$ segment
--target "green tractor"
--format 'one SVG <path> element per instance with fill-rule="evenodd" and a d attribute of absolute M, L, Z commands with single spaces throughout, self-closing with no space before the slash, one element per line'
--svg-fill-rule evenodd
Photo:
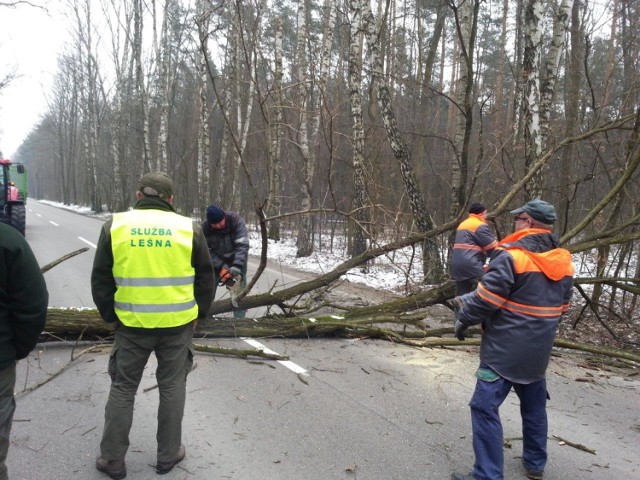
<path fill-rule="evenodd" d="M 27 185 L 27 180 L 26 171 L 24 165 L 19 163 L 13 163 L 7 159 L 0 159 L 0 166 L 1 170 L 0 177 L 0 222 L 6 223 L 13 226 L 23 235 L 25 235 L 26 217 Z"/>

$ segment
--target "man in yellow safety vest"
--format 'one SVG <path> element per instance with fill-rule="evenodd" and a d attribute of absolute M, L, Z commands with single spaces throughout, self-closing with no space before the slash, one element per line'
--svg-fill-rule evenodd
<path fill-rule="evenodd" d="M 96 251 L 91 280 L 93 299 L 103 319 L 115 325 L 115 338 L 107 369 L 112 381 L 105 411 L 105 423 L 100 447 L 101 455 L 96 461 L 96 468 L 114 480 L 126 477 L 125 457 L 129 444 L 135 395 L 150 354 L 154 351 L 158 364 L 156 374 L 160 396 L 158 412 L 156 473 L 165 474 L 186 456 L 182 441 L 182 423 L 186 392 L 186 378 L 193 365 L 192 337 L 197 319 L 205 316 L 213 299 L 214 285 L 213 267 L 200 224 L 176 213 L 173 207 L 174 187 L 172 179 L 164 173 L 150 172 L 140 178 L 134 210 L 115 214 L 102 228 Z"/>

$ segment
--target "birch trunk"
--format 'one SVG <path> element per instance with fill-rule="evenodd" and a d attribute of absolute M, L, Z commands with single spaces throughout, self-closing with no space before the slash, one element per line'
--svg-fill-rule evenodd
<path fill-rule="evenodd" d="M 236 79 L 235 87 L 236 93 L 236 127 L 235 158 L 231 196 L 231 205 L 238 209 L 242 206 L 242 191 L 240 187 L 241 173 L 244 152 L 246 148 L 249 129 L 255 97 L 256 74 L 252 51 L 246 50 L 248 44 L 255 46 L 260 30 L 256 26 L 253 37 L 247 41 L 244 37 L 243 22 L 241 2 L 239 4 L 234 23 L 236 28 L 234 37 L 235 41 Z M 265 0 L 262 0 L 254 21 L 259 25 L 261 14 L 266 4 Z M 242 69 L 243 62 L 246 67 L 246 75 Z"/>
<path fill-rule="evenodd" d="M 357 0 L 350 0 L 349 5 L 352 15 L 351 24 L 349 58 L 349 77 L 350 103 L 353 128 L 353 168 L 354 172 L 353 183 L 354 188 L 353 201 L 353 210 L 355 210 L 355 216 L 352 251 L 352 256 L 361 255 L 367 248 L 365 232 L 365 225 L 366 217 L 364 208 L 365 204 L 364 155 L 364 132 L 362 116 L 361 86 L 362 66 L 362 55 L 360 47 L 362 38 L 362 17 L 361 2 Z"/>
<path fill-rule="evenodd" d="M 155 170 L 166 172 L 168 171 L 168 149 L 167 145 L 168 139 L 169 117 L 170 73 L 170 63 L 171 57 L 168 25 L 170 8 L 172 4 L 172 0 L 166 0 L 164 8 L 162 25 L 160 36 L 159 48 L 156 54 L 158 67 L 158 86 L 159 128 L 157 142 L 157 158 Z"/>
<path fill-rule="evenodd" d="M 210 202 L 209 198 L 210 180 L 210 160 L 209 107 L 208 98 L 208 68 L 207 64 L 208 52 L 208 35 L 211 15 L 207 7 L 209 3 L 204 0 L 198 0 L 197 7 L 197 20 L 200 48 L 197 55 L 197 61 L 199 77 L 198 93 L 200 101 L 199 110 L 198 149 L 197 167 L 198 175 L 198 204 L 196 213 L 202 218 L 204 216 L 202 211 Z"/>
<path fill-rule="evenodd" d="M 561 0 L 556 13 L 553 28 L 553 32 L 549 51 L 545 61 L 543 81 L 541 85 L 540 114 L 540 126 L 541 142 L 542 148 L 546 148 L 550 127 L 550 120 L 552 104 L 555 93 L 555 87 L 557 82 L 560 59 L 564 46 L 564 41 L 569 25 L 569 21 L 573 0 Z"/>
<path fill-rule="evenodd" d="M 141 171 L 146 172 L 152 170 L 149 127 L 148 112 L 148 99 L 145 85 L 142 58 L 142 42 L 143 20 L 142 16 L 143 9 L 142 0 L 134 0 L 134 32 L 132 49 L 135 68 L 135 77 L 136 93 L 140 108 L 141 118 L 137 120 L 142 128 L 142 141 L 143 153 L 142 157 L 143 163 Z"/>
<path fill-rule="evenodd" d="M 127 94 L 130 90 L 130 79 L 125 76 L 124 67 L 130 63 L 129 52 L 129 42 L 123 42 L 122 60 L 120 57 L 120 52 L 115 40 L 117 31 L 111 23 L 109 27 L 113 41 L 113 52 L 116 88 L 115 100 L 112 110 L 112 116 L 110 124 L 111 134 L 111 153 L 114 170 L 114 187 L 112 207 L 112 211 L 117 212 L 126 210 L 125 199 L 129 197 L 126 193 L 126 184 L 124 175 L 123 154 L 125 144 L 119 132 L 127 130 L 124 108 Z M 129 36 L 131 28 L 131 13 L 127 12 L 121 24 L 125 30 L 125 37 Z"/>
<path fill-rule="evenodd" d="M 524 45 L 523 68 L 524 85 L 523 104 L 525 155 L 525 169 L 528 170 L 542 154 L 542 141 L 540 129 L 540 66 L 542 39 L 542 0 L 527 0 L 524 15 Z M 537 175 L 532 178 L 530 183 L 525 186 L 525 191 L 528 199 L 540 197 L 542 193 L 544 169 L 540 169 Z"/>
<path fill-rule="evenodd" d="M 515 46 L 513 54 L 513 59 L 511 63 L 513 66 L 514 86 L 510 103 L 512 110 L 510 113 L 512 129 L 512 147 L 517 148 L 523 133 L 522 117 L 523 91 L 523 60 L 524 40 L 525 6 L 526 0 L 516 0 L 516 19 Z"/>
<path fill-rule="evenodd" d="M 498 50 L 497 75 L 495 89 L 495 100 L 492 125 L 493 125 L 492 131 L 495 132 L 498 139 L 498 149 L 504 143 L 503 128 L 509 117 L 508 114 L 509 109 L 505 104 L 504 91 L 503 93 L 504 85 L 507 44 L 507 33 L 509 6 L 509 0 L 503 0 L 503 5 L 500 37 Z"/>
<path fill-rule="evenodd" d="M 376 86 L 378 103 L 388 137 L 390 146 L 399 164 L 403 181 L 414 219 L 418 227 L 419 231 L 423 233 L 433 228 L 433 220 L 427 211 L 422 193 L 418 186 L 411 163 L 410 154 L 400 134 L 392 104 L 389 90 L 383 78 L 383 68 L 380 53 L 380 41 L 378 33 L 368 0 L 360 0 L 370 59 L 373 79 Z M 423 244 L 423 269 L 425 282 L 438 283 L 444 278 L 444 272 L 436 243 L 431 239 L 427 239 Z"/>
<path fill-rule="evenodd" d="M 474 78 L 473 73 L 473 54 L 475 47 L 475 29 L 477 18 L 478 1 L 464 0 L 458 7 L 454 8 L 459 49 L 459 55 L 457 62 L 459 73 L 455 85 L 455 93 L 456 103 L 462 111 L 457 111 L 456 124 L 453 140 L 456 157 L 451 164 L 451 192 L 450 217 L 455 218 L 465 202 L 468 178 L 469 160 L 469 148 L 473 126 L 473 103 L 472 99 Z"/>
<path fill-rule="evenodd" d="M 83 152 L 86 159 L 86 176 L 88 195 L 92 209 L 97 212 L 102 212 L 102 207 L 98 187 L 96 163 L 97 165 L 97 156 L 98 121 L 97 112 L 97 80 L 96 65 L 94 61 L 91 31 L 92 27 L 91 20 L 91 5 L 89 0 L 84 0 L 84 18 L 80 11 L 80 6 L 76 3 L 74 7 L 77 20 L 78 47 L 78 57 L 81 67 L 83 82 L 81 92 L 83 116 L 82 120 L 83 128 Z"/>
<path fill-rule="evenodd" d="M 570 49 L 567 55 L 567 93 L 565 97 L 565 121 L 564 136 L 570 137 L 576 134 L 579 111 L 579 106 L 581 93 L 581 60 L 583 56 L 583 30 L 580 17 L 580 0 L 575 0 L 572 6 L 571 15 L 570 40 Z M 570 194 L 570 178 L 574 157 L 574 145 L 569 143 L 562 153 L 560 168 L 559 182 L 562 188 L 558 208 L 559 218 L 558 230 L 561 236 L 568 230 L 568 217 Z"/>
<path fill-rule="evenodd" d="M 271 216 L 278 216 L 281 212 L 281 207 L 282 185 L 281 181 L 282 167 L 280 156 L 281 155 L 283 98 L 282 89 L 283 67 L 283 39 L 282 18 L 276 19 L 276 26 L 274 56 L 274 104 L 271 109 L 273 112 L 272 119 L 269 130 L 271 136 L 270 140 L 269 165 L 269 185 L 268 204 L 266 210 Z M 269 222 L 269 227 L 268 238 L 276 241 L 280 241 L 280 221 L 276 219 Z"/>
<path fill-rule="evenodd" d="M 297 66 L 297 73 L 295 77 L 297 82 L 297 101 L 299 112 L 298 145 L 302 158 L 302 181 L 300 186 L 301 208 L 303 212 L 309 212 L 312 207 L 312 180 L 315 166 L 310 162 L 310 156 L 308 136 L 308 123 L 307 102 L 309 95 L 309 91 L 307 67 L 307 55 L 306 46 L 308 42 L 308 37 L 306 21 L 306 0 L 298 0 L 297 20 L 298 24 L 296 54 Z M 311 239 L 311 221 L 310 214 L 304 213 L 300 219 L 296 246 L 298 257 L 308 257 L 313 251 L 313 245 Z"/>

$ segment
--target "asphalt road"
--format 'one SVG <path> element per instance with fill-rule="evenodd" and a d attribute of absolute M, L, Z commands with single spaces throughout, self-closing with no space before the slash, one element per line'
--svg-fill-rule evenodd
<path fill-rule="evenodd" d="M 468 403 L 475 383 L 473 373 L 477 365 L 477 349 L 471 347 L 451 349 L 417 349 L 381 341 L 332 339 L 290 340 L 269 338 L 256 340 L 271 350 L 289 356 L 290 363 L 197 354 L 195 370 L 189 376 L 183 436 L 188 458 L 162 479 L 302 480 L 356 479 L 361 480 L 447 480 L 452 470 L 466 471 L 473 461 Z M 95 470 L 109 380 L 106 371 L 109 347 L 96 348 L 89 345 L 44 344 L 18 365 L 17 404 L 8 463 L 11 480 L 70 479 L 86 480 L 108 478 Z M 626 372 L 614 372 L 588 364 L 585 357 L 557 351 L 549 370 L 549 460 L 545 480 L 605 480 L 640 479 L 640 378 Z M 138 392 L 129 452 L 127 457 L 128 479 L 155 479 L 155 422 L 158 397 L 153 358 Z M 505 434 L 506 479 L 522 479 L 520 425 L 517 396 L 510 395 L 501 410 Z M 251 348 L 244 339 L 207 340 L 217 346 Z M 37 232 L 52 238 L 34 219 L 26 229 L 29 242 Z M 70 234 L 62 253 L 75 248 Z M 46 278 L 51 291 L 58 287 L 51 285 L 58 276 Z M 596 454 L 579 449 L 580 444 Z M 66 284 L 62 289 L 76 288 Z"/>

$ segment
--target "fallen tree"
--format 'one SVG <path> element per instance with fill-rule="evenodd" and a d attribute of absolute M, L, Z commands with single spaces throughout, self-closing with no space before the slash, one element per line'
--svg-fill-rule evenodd
<path fill-rule="evenodd" d="M 471 338 L 461 342 L 451 336 L 453 328 L 449 327 L 434 329 L 425 327 L 423 321 L 426 315 L 423 311 L 401 314 L 391 311 L 373 311 L 381 306 L 354 309 L 345 315 L 330 314 L 313 317 L 220 318 L 212 317 L 198 321 L 193 337 L 200 338 L 275 337 L 282 338 L 316 338 L 329 336 L 351 338 L 367 338 L 382 339 L 417 347 L 462 347 L 479 345 L 481 338 Z M 101 320 L 97 311 L 92 309 L 49 309 L 44 335 L 56 339 L 73 337 L 78 339 L 103 340 L 113 334 L 113 326 Z M 554 343 L 555 348 L 572 349 L 640 363 L 640 353 L 580 343 L 558 337 Z M 225 348 L 212 351 L 207 347 L 196 349 L 216 353 L 246 356 L 249 352 L 227 352 Z M 413 305 L 421 305 L 427 300 L 412 298 Z M 406 299 L 392 303 L 399 308 Z M 479 330 L 471 329 L 470 334 L 480 334 Z"/>

